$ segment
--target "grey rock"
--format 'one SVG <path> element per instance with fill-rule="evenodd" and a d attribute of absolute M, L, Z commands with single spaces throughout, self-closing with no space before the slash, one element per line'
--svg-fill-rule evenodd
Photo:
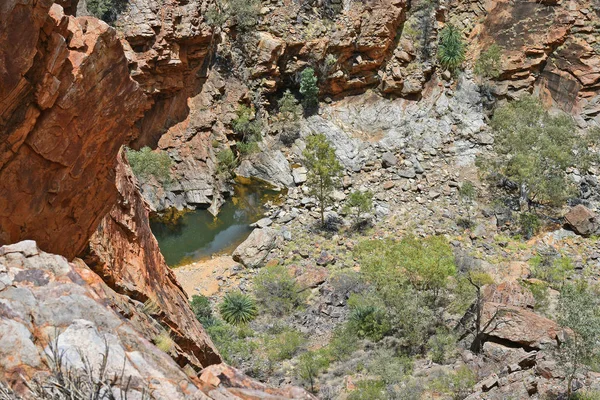
<path fill-rule="evenodd" d="M 398 161 L 395 155 L 390 152 L 387 152 L 382 155 L 382 165 L 384 168 L 388 168 L 396 165 Z"/>
<path fill-rule="evenodd" d="M 271 228 L 265 228 L 261 229 L 255 229 L 246 240 L 235 249 L 231 257 L 236 261 L 241 263 L 245 266 L 251 268 L 261 267 L 270 251 L 274 249 L 280 242 L 281 235 L 275 230 Z"/>
<path fill-rule="evenodd" d="M 296 168 L 292 169 L 292 176 L 295 184 L 298 185 L 302 184 L 302 183 L 306 182 L 307 178 L 307 169 L 304 167 L 298 167 L 300 168 Z"/>
<path fill-rule="evenodd" d="M 406 169 L 405 169 L 398 171 L 398 175 L 403 178 L 411 179 L 416 177 L 416 172 L 414 168 L 408 168 Z"/>

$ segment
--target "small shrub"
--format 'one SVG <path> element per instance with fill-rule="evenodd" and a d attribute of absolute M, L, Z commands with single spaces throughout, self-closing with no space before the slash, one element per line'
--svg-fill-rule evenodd
<path fill-rule="evenodd" d="M 265 346 L 265 350 L 268 360 L 272 363 L 292 358 L 304 344 L 306 340 L 301 332 L 287 327 L 284 331 L 279 333 L 272 338 L 267 340 Z"/>
<path fill-rule="evenodd" d="M 440 31 L 438 49 L 438 58 L 441 66 L 446 69 L 454 72 L 460 68 L 465 59 L 466 45 L 458 28 L 449 23 Z"/>
<path fill-rule="evenodd" d="M 319 103 L 318 99 L 319 89 L 317 84 L 318 80 L 313 68 L 309 67 L 304 69 L 301 73 L 300 78 L 300 92 L 303 96 L 302 101 L 302 105 L 306 114 L 309 115 L 315 112 L 318 108 Z"/>
<path fill-rule="evenodd" d="M 260 136 L 262 129 L 262 124 L 255 117 L 253 109 L 249 107 L 244 105 L 239 105 L 237 112 L 237 117 L 232 122 L 232 127 L 235 133 L 242 136 L 244 140 L 245 139 L 252 137 Z"/>
<path fill-rule="evenodd" d="M 451 373 L 447 373 L 435 379 L 431 384 L 432 388 L 438 391 L 452 395 L 452 398 L 458 400 L 463 399 L 469 395 L 473 386 L 475 385 L 477 376 L 468 366 L 462 366 Z"/>
<path fill-rule="evenodd" d="M 150 316 L 157 315 L 160 313 L 161 309 L 160 305 L 154 300 L 150 298 L 149 298 L 144 302 L 142 310 L 145 314 Z"/>
<path fill-rule="evenodd" d="M 469 218 L 457 218 L 456 222 L 457 226 L 465 230 L 470 229 L 472 229 L 475 225 L 474 221 Z"/>
<path fill-rule="evenodd" d="M 257 141 L 252 138 L 253 139 L 251 139 L 247 141 L 241 141 L 236 143 L 236 147 L 239 152 L 240 155 L 248 155 L 257 153 L 260 149 L 259 145 L 258 145 Z"/>
<path fill-rule="evenodd" d="M 403 381 L 405 377 L 410 376 L 413 370 L 414 361 L 409 357 L 404 355 L 398 356 L 392 349 L 381 349 L 376 351 L 372 360 L 367 369 L 369 373 L 379 377 L 385 383 L 388 385 L 393 385 Z"/>
<path fill-rule="evenodd" d="M 235 156 L 233 152 L 230 148 L 226 148 L 219 151 L 216 156 L 217 160 L 217 172 L 228 175 L 229 177 L 233 176 L 234 172 L 233 172 L 237 165 L 237 161 Z"/>
<path fill-rule="evenodd" d="M 202 322 L 209 319 L 213 317 L 211 306 L 208 298 L 202 295 L 193 295 L 190 303 L 192 310 L 199 321 Z"/>
<path fill-rule="evenodd" d="M 110 24 L 114 23 L 121 12 L 122 13 L 126 9 L 128 2 L 125 0 L 87 0 L 86 5 L 88 11 L 95 17 L 101 19 L 106 22 Z"/>
<path fill-rule="evenodd" d="M 254 294 L 261 308 L 267 312 L 277 316 L 281 316 L 289 313 L 303 303 L 303 297 L 300 293 L 300 289 L 295 280 L 285 266 L 277 265 L 278 266 L 265 267 L 258 273 L 254 279 Z"/>
<path fill-rule="evenodd" d="M 349 358 L 358 348 L 358 338 L 354 331 L 347 326 L 341 326 L 334 330 L 332 338 L 327 347 L 330 358 L 336 361 L 343 361 Z"/>
<path fill-rule="evenodd" d="M 260 12 L 261 4 L 260 0 L 218 0 L 208 8 L 205 17 L 208 25 L 212 27 L 223 27 L 227 21 L 231 21 L 236 26 L 238 30 L 245 34 L 257 25 L 260 18 Z"/>
<path fill-rule="evenodd" d="M 310 388 L 311 392 L 315 392 L 316 379 L 320 373 L 329 367 L 329 361 L 326 355 L 323 351 L 308 351 L 300 356 L 297 368 L 300 379 Z"/>
<path fill-rule="evenodd" d="M 138 151 L 131 149 L 127 149 L 126 152 L 127 158 L 131 166 L 133 172 L 138 179 L 143 182 L 147 182 L 152 176 L 162 183 L 167 183 L 171 178 L 171 172 L 172 160 L 166 152 L 159 150 L 153 151 L 148 147 L 144 147 Z"/>
<path fill-rule="evenodd" d="M 229 325 L 226 325 L 221 322 L 207 327 L 205 326 L 206 331 L 226 362 L 236 367 L 240 367 L 244 363 L 254 358 L 254 352 L 257 347 L 256 343 L 239 337 L 238 333 L 235 328 Z"/>
<path fill-rule="evenodd" d="M 432 361 L 438 364 L 444 364 L 454 356 L 457 348 L 457 339 L 453 334 L 442 331 L 444 330 L 439 330 L 436 334 L 429 339 L 428 344 L 429 353 Z"/>
<path fill-rule="evenodd" d="M 364 214 L 372 212 L 373 208 L 373 193 L 370 191 L 360 192 L 362 191 L 354 191 L 348 196 L 344 210 L 346 213 L 350 213 L 353 215 L 354 221 L 355 226 L 359 226 L 362 220 L 361 218 Z"/>
<path fill-rule="evenodd" d="M 291 146 L 300 135 L 300 125 L 299 121 L 302 114 L 302 109 L 295 97 L 289 90 L 286 90 L 281 98 L 278 102 L 279 112 L 274 120 L 274 128 L 280 132 L 280 141 L 287 146 Z"/>
<path fill-rule="evenodd" d="M 166 353 L 171 354 L 175 346 L 175 343 L 171 336 L 169 332 L 163 330 L 160 334 L 155 337 L 153 341 L 157 348 Z"/>
<path fill-rule="evenodd" d="M 384 309 L 370 301 L 369 299 L 362 296 L 352 295 L 348 303 L 351 310 L 348 327 L 360 338 L 367 338 L 376 342 L 382 339 L 391 329 L 388 318 Z"/>
<path fill-rule="evenodd" d="M 350 269 L 334 272 L 330 278 L 329 283 L 333 288 L 335 296 L 342 299 L 342 300 L 348 298 L 353 293 L 361 293 L 366 289 L 367 285 L 364 281 L 360 273 Z"/>
<path fill-rule="evenodd" d="M 541 227 L 541 223 L 538 216 L 533 213 L 524 212 L 519 215 L 519 221 L 520 233 L 525 239 L 529 239 L 536 235 L 539 231 Z"/>
<path fill-rule="evenodd" d="M 538 279 L 548 282 L 553 285 L 561 285 L 573 272 L 575 268 L 571 259 L 566 256 L 562 256 L 554 257 L 546 255 L 538 255 L 530 259 L 531 271 L 531 276 Z"/>
<path fill-rule="evenodd" d="M 475 65 L 474 72 L 476 75 L 483 79 L 492 79 L 496 78 L 500 75 L 501 69 L 501 49 L 498 45 L 494 43 L 489 48 L 482 52 L 480 56 Z"/>
<path fill-rule="evenodd" d="M 348 400 L 387 400 L 388 398 L 386 391 L 386 387 L 385 383 L 381 380 L 376 380 L 371 379 L 367 380 L 362 380 L 356 383 L 356 389 L 351 392 L 348 396 Z"/>
<path fill-rule="evenodd" d="M 245 324 L 253 320 L 257 314 L 257 308 L 254 300 L 247 295 L 243 294 L 240 292 L 231 292 L 226 294 L 219 308 L 220 313 L 223 319 L 228 323 L 235 325 Z"/>

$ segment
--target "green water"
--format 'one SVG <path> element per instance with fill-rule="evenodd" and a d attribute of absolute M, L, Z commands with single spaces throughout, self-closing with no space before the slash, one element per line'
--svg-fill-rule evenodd
<path fill-rule="evenodd" d="M 249 225 L 263 217 L 265 209 L 264 204 L 269 200 L 276 200 L 281 194 L 259 183 L 243 184 L 236 185 L 234 196 L 226 201 L 216 218 L 206 210 L 196 210 L 187 212 L 175 224 L 162 222 L 154 218 L 150 221 L 151 228 L 158 241 L 160 249 L 168 265 L 172 266 L 181 265 L 208 258 L 215 254 L 230 253 L 241 243 L 246 239 L 252 230 Z"/>

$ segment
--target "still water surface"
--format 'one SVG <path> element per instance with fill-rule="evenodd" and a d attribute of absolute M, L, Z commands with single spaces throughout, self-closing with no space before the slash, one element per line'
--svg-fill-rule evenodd
<path fill-rule="evenodd" d="M 254 182 L 250 184 L 236 184 L 234 196 L 226 201 L 216 218 L 206 210 L 196 210 L 188 212 L 180 218 L 176 224 L 170 224 L 159 221 L 155 217 L 151 221 L 151 228 L 158 241 L 160 249 L 168 265 L 172 266 L 181 265 L 208 258 L 215 254 L 230 253 L 241 243 L 246 239 L 252 230 L 249 225 L 263 217 L 265 209 L 264 204 L 270 200 L 277 200 L 281 194 L 264 185 Z"/>

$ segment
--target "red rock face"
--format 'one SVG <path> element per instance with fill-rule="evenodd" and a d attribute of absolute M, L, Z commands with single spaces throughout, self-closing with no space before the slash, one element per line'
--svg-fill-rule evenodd
<path fill-rule="evenodd" d="M 536 92 L 548 106 L 555 106 L 576 116 L 578 124 L 582 127 L 593 125 L 592 119 L 600 124 L 600 97 L 597 86 L 600 82 L 600 47 L 592 45 L 596 42 L 594 25 L 598 18 L 588 1 L 575 2 L 571 1 L 514 1 L 501 0 L 487 3 L 486 15 L 482 22 L 473 29 L 471 39 L 480 51 L 495 42 L 504 49 L 501 76 L 495 85 L 497 93 L 511 98 L 519 96 L 522 92 Z"/>
<path fill-rule="evenodd" d="M 90 236 L 116 199 L 117 193 L 114 183 L 114 169 L 119 148 L 131 138 L 132 126 L 145 107 L 145 96 L 130 77 L 121 45 L 113 30 L 104 23 L 93 18 L 64 16 L 59 6 L 51 6 L 52 1 L 39 1 L 33 6 L 10 0 L 0 8 L 0 46 L 3 50 L 0 63 L 0 244 L 11 243 L 24 239 L 35 239 L 43 250 L 64 255 L 70 259 L 84 249 Z"/>
<path fill-rule="evenodd" d="M 116 291 L 142 302 L 150 301 L 158 306 L 154 316 L 171 329 L 172 336 L 179 348 L 176 359 L 180 365 L 190 364 L 197 369 L 213 364 L 221 362 L 219 354 L 190 309 L 186 295 L 170 268 L 166 265 L 155 238 L 150 230 L 147 207 L 137 188 L 135 179 L 123 155 L 121 153 L 118 160 L 116 183 L 119 193 L 118 201 L 109 213 L 102 221 L 90 241 L 90 247 L 85 261 L 96 272 Z"/>

